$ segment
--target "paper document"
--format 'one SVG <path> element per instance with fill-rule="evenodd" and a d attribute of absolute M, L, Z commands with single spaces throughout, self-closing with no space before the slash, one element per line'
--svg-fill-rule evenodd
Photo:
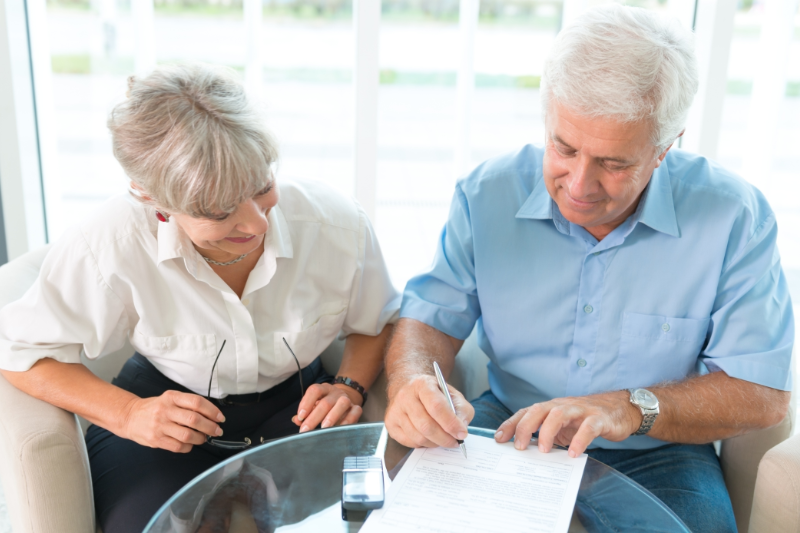
<path fill-rule="evenodd" d="M 524 451 L 515 450 L 512 443 L 498 444 L 491 438 L 469 435 L 467 439 L 468 459 L 464 459 L 459 449 L 431 448 L 415 449 L 389 488 L 384 507 L 371 513 L 360 533 L 391 533 L 424 532 L 447 533 L 527 532 L 567 533 L 587 457 L 570 458 L 566 450 L 555 449 L 546 454 L 539 452 L 535 445 Z"/>

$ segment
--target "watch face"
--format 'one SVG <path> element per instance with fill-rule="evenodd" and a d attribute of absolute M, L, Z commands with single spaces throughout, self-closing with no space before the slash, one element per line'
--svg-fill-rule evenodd
<path fill-rule="evenodd" d="M 655 409 L 658 404 L 656 397 L 649 391 L 645 389 L 636 389 L 633 394 L 636 401 L 640 406 L 646 409 Z"/>

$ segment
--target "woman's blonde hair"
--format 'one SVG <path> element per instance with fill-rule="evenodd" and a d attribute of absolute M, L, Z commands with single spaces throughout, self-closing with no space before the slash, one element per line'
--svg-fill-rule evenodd
<path fill-rule="evenodd" d="M 171 213 L 183 213 L 194 217 L 217 218 L 233 212 L 240 203 L 264 190 L 273 180 L 272 167 L 278 156 L 275 142 L 266 130 L 262 113 L 247 97 L 243 86 L 232 69 L 199 64 L 181 64 L 159 67 L 145 78 L 129 78 L 128 98 L 113 109 L 108 120 L 115 156 L 128 176 L 142 193 L 133 195 L 140 201 Z"/>

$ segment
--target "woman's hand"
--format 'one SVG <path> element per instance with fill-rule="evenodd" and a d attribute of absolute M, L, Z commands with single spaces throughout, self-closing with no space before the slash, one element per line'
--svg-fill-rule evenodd
<path fill-rule="evenodd" d="M 352 388 L 342 385 L 333 385 L 324 383 L 311 385 L 306 392 L 298 407 L 298 414 L 291 419 L 296 425 L 301 426 L 300 433 L 308 431 L 317 427 L 326 428 L 338 425 L 346 425 L 356 423 L 363 412 L 360 404 L 364 401 L 359 393 Z"/>
<path fill-rule="evenodd" d="M 219 409 L 206 399 L 198 395 L 173 391 L 166 391 L 161 396 L 149 398 L 137 398 L 131 403 L 124 421 L 122 437 L 132 440 L 141 445 L 153 448 L 159 448 L 178 453 L 188 453 L 194 445 L 204 444 L 207 436 L 221 436 L 223 432 L 217 422 L 224 422 L 224 417 Z"/>

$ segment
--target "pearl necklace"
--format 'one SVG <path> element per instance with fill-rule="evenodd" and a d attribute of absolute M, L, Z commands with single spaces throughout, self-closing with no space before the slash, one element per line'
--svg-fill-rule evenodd
<path fill-rule="evenodd" d="M 242 255 L 235 259 L 228 262 L 219 262 L 204 256 L 201 253 L 201 257 L 207 262 L 219 266 L 228 266 L 239 262 L 245 258 L 250 252 L 249 252 Z"/>

